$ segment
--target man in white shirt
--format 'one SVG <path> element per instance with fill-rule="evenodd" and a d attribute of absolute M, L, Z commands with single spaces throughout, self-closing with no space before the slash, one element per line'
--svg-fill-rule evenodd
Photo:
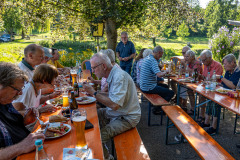
<path fill-rule="evenodd" d="M 20 63 L 18 65 L 22 71 L 23 70 L 27 75 L 29 80 L 31 80 L 32 79 L 35 66 L 41 64 L 42 61 L 44 57 L 44 52 L 41 46 L 40 46 L 36 44 L 29 44 L 24 50 L 24 57 Z"/>
<path fill-rule="evenodd" d="M 90 61 L 92 68 L 92 70 L 98 78 L 103 78 L 101 77 L 107 78 L 108 87 L 109 93 L 103 92 L 96 92 L 90 85 L 84 84 L 83 86 L 86 91 L 90 94 L 95 96 L 98 101 L 108 107 L 98 109 L 98 114 L 101 130 L 101 135 L 103 146 L 105 159 L 111 159 L 104 144 L 113 137 L 126 131 L 136 126 L 140 120 L 141 114 L 141 109 L 138 100 L 136 88 L 134 83 L 130 75 L 126 72 L 116 66 L 116 65 L 112 66 L 110 59 L 106 55 L 98 53 L 92 57 Z"/>

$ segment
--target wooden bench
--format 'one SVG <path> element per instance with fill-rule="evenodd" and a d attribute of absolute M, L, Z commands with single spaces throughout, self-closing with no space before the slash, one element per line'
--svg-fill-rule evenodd
<path fill-rule="evenodd" d="M 163 106 L 162 108 L 167 115 L 168 116 L 167 121 L 166 140 L 166 144 L 168 144 L 168 129 L 173 125 L 169 125 L 169 119 L 171 120 L 184 137 L 195 150 L 202 159 L 217 160 L 217 159 L 226 160 L 234 159 L 231 155 L 220 146 L 206 131 L 201 127 L 185 112 L 178 106 Z"/>
<path fill-rule="evenodd" d="M 114 142 L 117 159 L 118 160 L 150 160 L 149 156 L 141 139 L 136 128 L 136 127 L 123 133 L 114 137 Z"/>
<path fill-rule="evenodd" d="M 148 118 L 148 126 L 151 126 L 151 109 L 154 105 L 155 107 L 158 106 L 170 105 L 170 103 L 163 98 L 157 94 L 150 94 L 142 92 L 140 88 L 136 86 L 137 90 L 149 101 Z M 163 112 L 162 114 L 161 112 L 161 120 L 160 125 L 162 125 Z M 157 125 L 159 124 L 152 124 L 152 126 Z"/>

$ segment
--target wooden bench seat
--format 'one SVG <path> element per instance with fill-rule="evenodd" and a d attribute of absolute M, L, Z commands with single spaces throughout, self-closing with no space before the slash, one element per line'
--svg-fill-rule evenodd
<path fill-rule="evenodd" d="M 170 103 L 163 98 L 157 94 L 150 94 L 142 92 L 140 88 L 136 86 L 137 90 L 149 101 L 148 119 L 148 126 L 151 126 L 151 109 L 154 105 L 156 107 L 158 106 L 171 105 Z M 162 125 L 162 122 L 163 114 L 161 114 L 161 120 L 160 125 Z M 152 124 L 155 125 L 159 125 L 157 124 Z"/>
<path fill-rule="evenodd" d="M 178 129 L 184 137 L 195 150 L 202 159 L 217 160 L 217 159 L 226 160 L 234 159 L 231 155 L 218 144 L 205 130 L 201 127 L 185 112 L 178 106 L 163 106 L 162 108 L 169 118 L 167 121 L 166 144 L 168 144 L 168 137 L 169 119 L 173 122 L 173 123 Z"/>
<path fill-rule="evenodd" d="M 140 137 L 136 128 L 136 127 L 123 133 L 114 137 L 114 141 L 115 149 L 117 157 L 117 160 L 150 160 L 149 156 Z"/>

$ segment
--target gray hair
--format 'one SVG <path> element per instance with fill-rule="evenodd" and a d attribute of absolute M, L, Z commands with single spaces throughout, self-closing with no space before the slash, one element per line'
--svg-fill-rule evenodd
<path fill-rule="evenodd" d="M 188 50 L 186 53 L 186 55 L 190 55 L 188 56 L 193 57 L 195 58 L 195 52 L 191 50 Z"/>
<path fill-rule="evenodd" d="M 143 53 L 143 58 L 144 58 L 150 54 L 152 54 L 154 52 L 150 49 L 145 49 Z"/>
<path fill-rule="evenodd" d="M 99 52 L 95 54 L 91 57 L 91 60 L 95 58 L 95 62 L 99 64 L 101 63 L 106 64 L 106 65 L 108 68 L 112 67 L 111 61 L 107 55 L 102 53 L 103 52 Z"/>
<path fill-rule="evenodd" d="M 107 50 L 103 50 L 99 51 L 101 52 L 109 57 L 109 60 L 110 58 L 111 63 L 115 63 L 115 54 L 113 50 L 111 49 L 105 49 Z"/>
<path fill-rule="evenodd" d="M 153 49 L 153 53 L 163 52 L 163 48 L 161 46 L 157 46 Z"/>
<path fill-rule="evenodd" d="M 200 55 L 201 56 L 206 55 L 204 56 L 208 57 L 212 58 L 212 52 L 211 51 L 206 49 L 207 50 L 203 50 Z"/>
<path fill-rule="evenodd" d="M 128 36 L 127 32 L 123 31 L 122 33 L 121 31 L 121 35 L 126 35 L 128 38 Z"/>
<path fill-rule="evenodd" d="M 3 88 L 14 84 L 16 79 L 24 79 L 22 80 L 26 81 L 28 80 L 27 76 L 17 65 L 7 62 L 0 62 L 0 85 L 4 86 L 3 87 Z"/>
<path fill-rule="evenodd" d="M 188 46 L 184 46 L 182 50 L 182 52 L 186 53 L 189 49 L 190 50 L 192 49 Z"/>
<path fill-rule="evenodd" d="M 236 65 L 236 58 L 233 54 L 229 54 L 225 56 L 224 57 L 222 61 L 223 64 L 224 61 L 225 60 L 229 63 L 234 62 Z"/>
<path fill-rule="evenodd" d="M 30 53 L 37 53 L 35 52 L 39 49 L 43 51 L 44 53 L 43 47 L 39 46 L 41 45 L 34 44 L 30 44 L 24 49 L 24 53 L 25 57 Z"/>

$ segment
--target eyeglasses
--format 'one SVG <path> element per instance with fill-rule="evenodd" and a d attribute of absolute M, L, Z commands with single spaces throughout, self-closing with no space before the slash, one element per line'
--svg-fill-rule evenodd
<path fill-rule="evenodd" d="M 99 66 L 103 64 L 104 63 L 101 63 L 96 66 L 90 68 L 93 70 L 94 70 Z"/>
<path fill-rule="evenodd" d="M 26 87 L 24 86 L 20 89 L 18 89 L 10 85 L 8 86 L 15 90 L 19 93 Z"/>
<path fill-rule="evenodd" d="M 204 62 L 208 59 L 206 57 L 205 59 L 201 59 L 202 62 Z"/>

